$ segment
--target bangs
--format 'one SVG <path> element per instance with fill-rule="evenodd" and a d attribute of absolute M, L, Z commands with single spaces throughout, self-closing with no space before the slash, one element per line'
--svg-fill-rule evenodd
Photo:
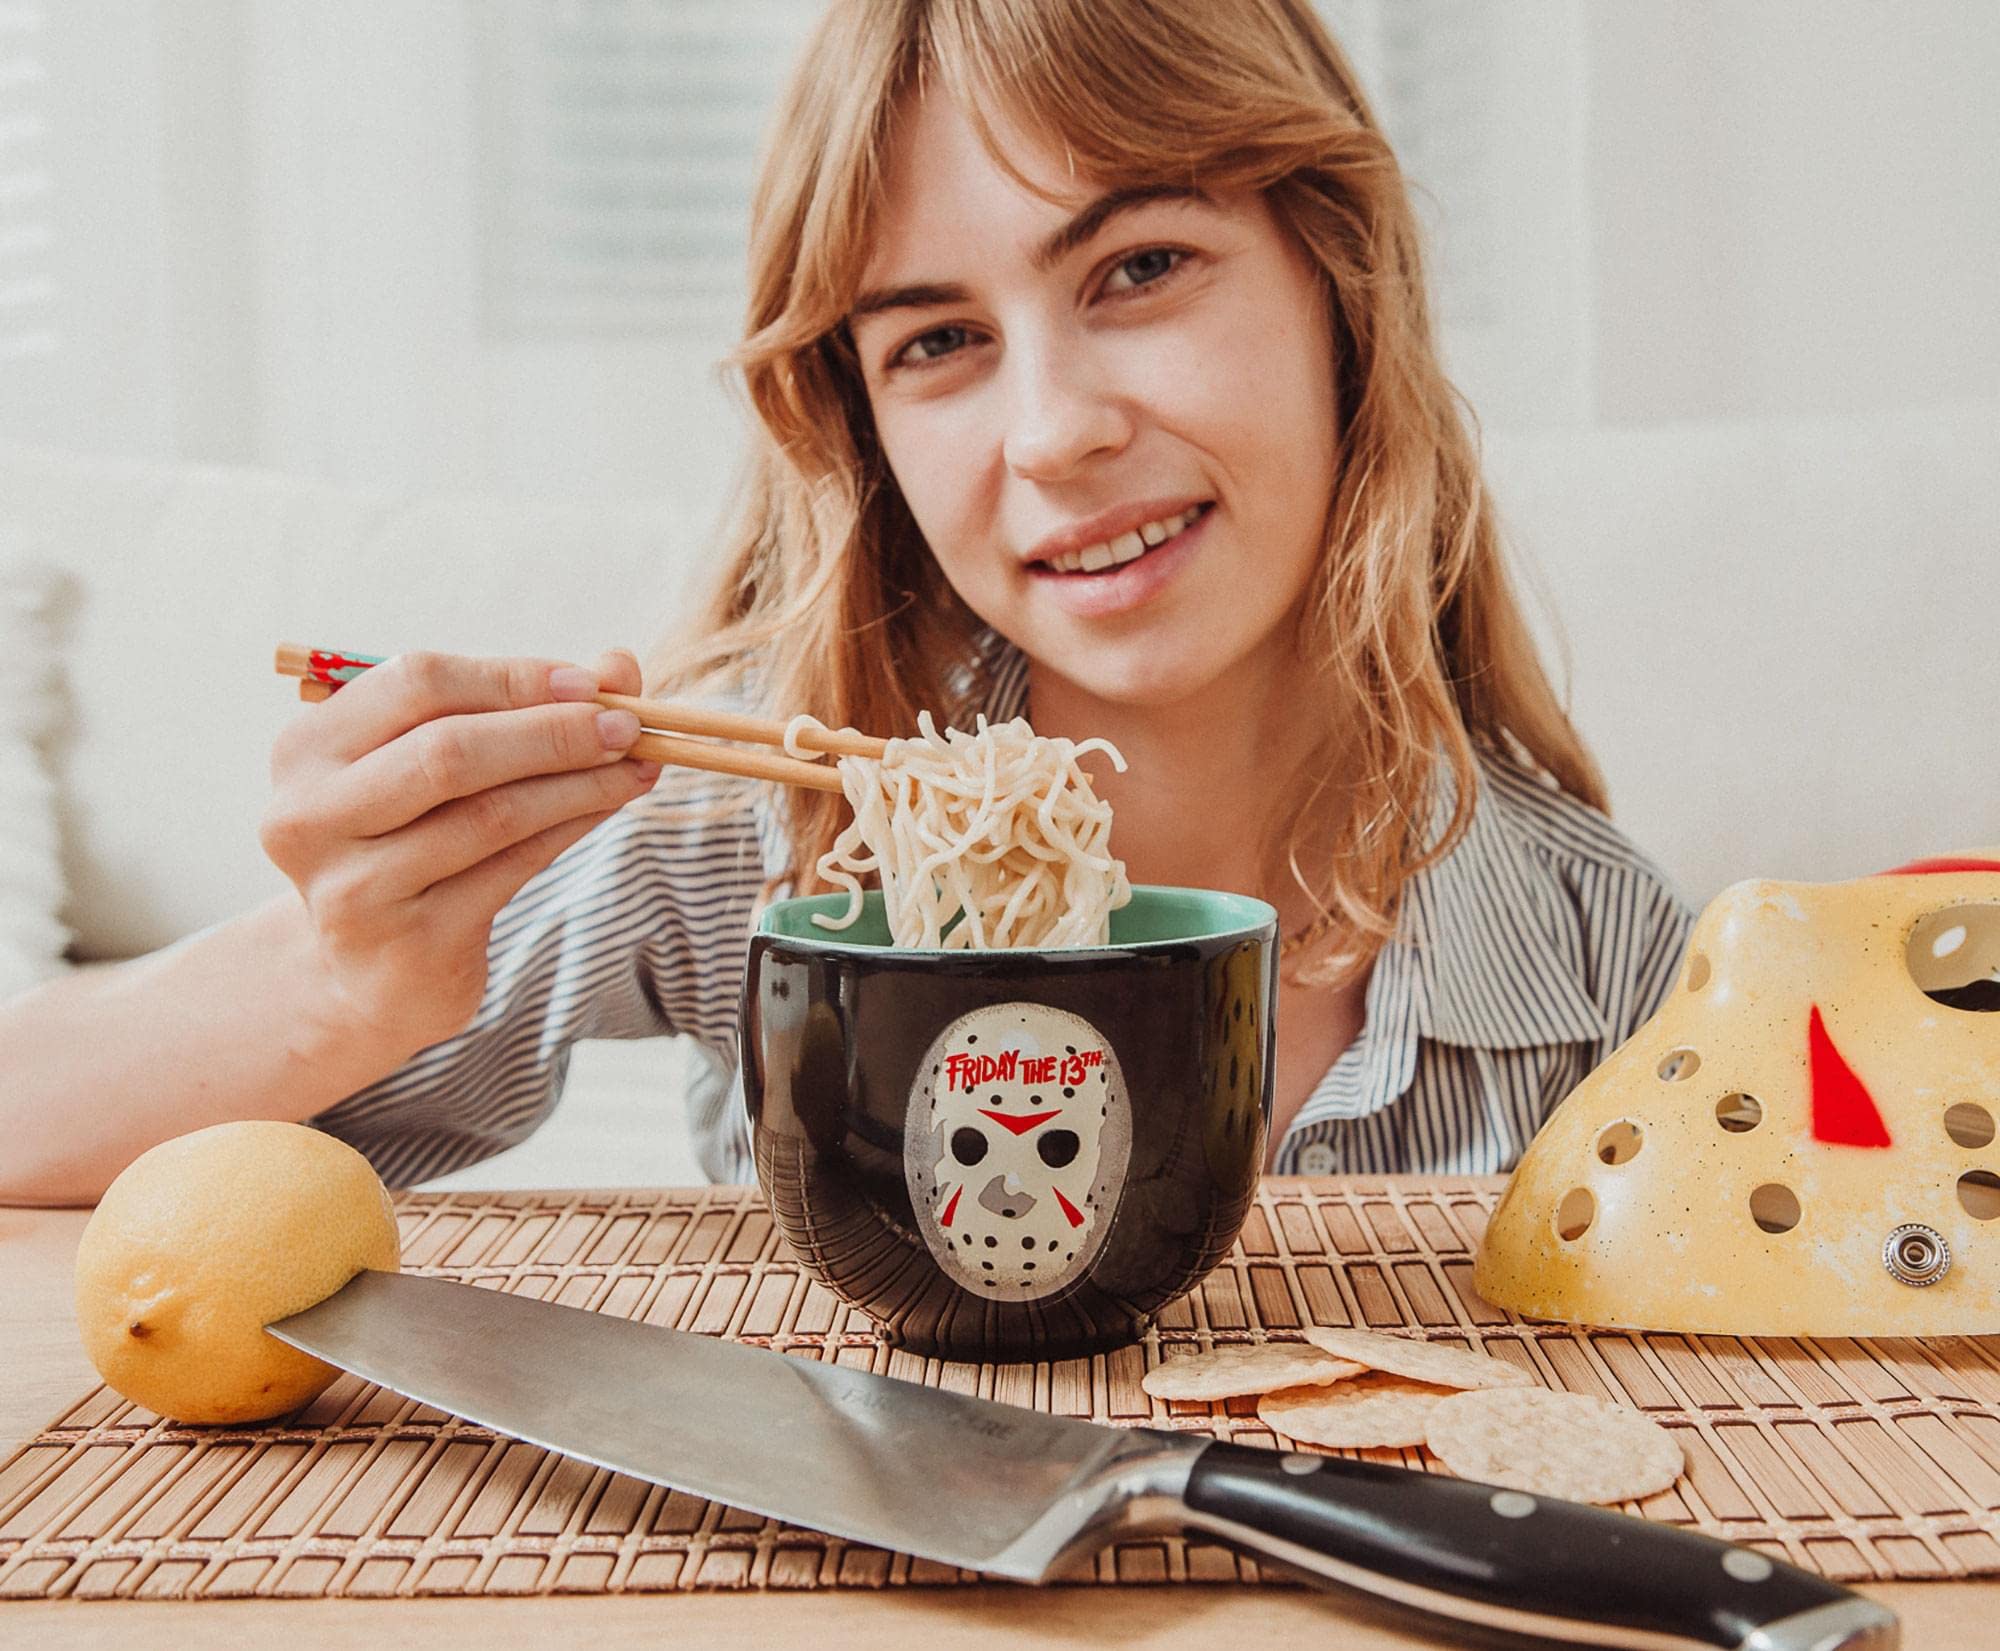
<path fill-rule="evenodd" d="M 1205 0 L 1161 0 L 1119 5 L 1097 0 L 867 0 L 831 7 L 799 64 L 776 125 L 799 136 L 790 165 L 767 165 L 752 216 L 752 303 L 739 365 L 775 360 L 837 330 L 859 291 L 901 111 L 912 96 L 943 95 L 963 110 L 995 166 L 1025 191 L 1054 203 L 1056 194 L 1024 173 L 1019 145 L 1026 136 L 1065 156 L 1075 184 L 1094 189 L 1154 186 L 1268 189 L 1300 174 L 1318 174 L 1321 190 L 1342 172 L 1353 181 L 1396 167 L 1347 65 L 1305 0 L 1257 0 L 1220 8 Z M 850 66 L 842 76 L 822 72 L 833 61 Z"/>
<path fill-rule="evenodd" d="M 1299 171 L 1389 157 L 1351 74 L 1310 7 L 1278 0 L 1222 9 L 1200 0 L 1158 0 L 1145 6 L 1114 6 L 1082 0 L 931 0 L 915 73 L 920 88 L 930 79 L 963 110 L 997 168 L 1041 200 L 1056 197 L 1024 175 L 1017 161 L 1019 139 L 1027 134 L 1066 154 L 1075 182 L 1100 188 L 1160 185 L 1264 189 Z"/>

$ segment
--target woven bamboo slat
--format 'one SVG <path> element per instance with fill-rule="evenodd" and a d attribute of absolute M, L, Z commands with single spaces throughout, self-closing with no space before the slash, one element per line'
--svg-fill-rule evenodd
<path fill-rule="evenodd" d="M 2000 1576 L 2000 1338 L 1854 1341 L 1682 1336 L 1526 1324 L 1480 1300 L 1470 1287 L 1471 1253 L 1501 1185 L 1497 1179 L 1268 1182 L 1232 1257 L 1193 1293 L 1170 1306 L 1143 1343 L 1088 1359 L 984 1367 L 925 1359 L 883 1346 L 868 1322 L 801 1274 L 753 1190 L 412 1194 L 399 1199 L 407 1266 L 491 1287 L 778 1348 L 1071 1415 L 1197 1431 L 1268 1446 L 1279 1443 L 1246 1399 L 1215 1405 L 1155 1401 L 1139 1385 L 1150 1363 L 1192 1346 L 1296 1337 L 1305 1324 L 1400 1328 L 1518 1362 L 1543 1382 L 1636 1405 L 1675 1433 L 1689 1464 L 1678 1485 L 1627 1510 L 1723 1535 L 1843 1580 Z M 187 1428 L 162 1421 L 97 1388 L 0 1464 L 0 1597 L 170 1597 L 488 1594 L 955 1584 L 972 1574 L 827 1538 L 555 1456 L 345 1377 L 297 1416 L 252 1428 Z M 1173 1538 L 1124 1543 L 1077 1568 L 1074 1583 L 1266 1582 L 1255 1565 L 1211 1544 Z M 1429 1468 L 1423 1450 L 1359 1454 Z"/>

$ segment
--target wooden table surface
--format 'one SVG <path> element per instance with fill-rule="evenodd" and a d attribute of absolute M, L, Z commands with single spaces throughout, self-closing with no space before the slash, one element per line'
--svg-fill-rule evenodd
<path fill-rule="evenodd" d="M 1228 1647 L 1321 1642 L 1367 1651 L 1397 1647 L 1492 1645 L 1430 1618 L 1395 1612 L 1360 1596 L 1262 1586 L 1029 1587 L 965 1588 L 444 1599 L 157 1602 L 0 1601 L 0 1643 L 33 1644 L 40 1651 L 115 1643 L 124 1651 L 145 1647 L 267 1645 L 279 1635 L 288 1651 L 320 1646 L 447 1647 L 477 1638 L 486 1651 L 588 1641 L 595 1647 L 658 1647 L 664 1637 L 683 1644 L 813 1645 L 821 1650 L 908 1644 L 958 1651 L 962 1648 L 1070 1645 Z M 0 1343 L 7 1380 L 0 1384 L 0 1457 L 96 1383 L 74 1331 L 68 1281 L 86 1212 L 0 1208 Z M 1993 1645 L 2000 1612 L 2000 1581 L 1883 1584 L 1863 1589 L 1901 1613 L 1909 1651 L 1967 1651 Z"/>

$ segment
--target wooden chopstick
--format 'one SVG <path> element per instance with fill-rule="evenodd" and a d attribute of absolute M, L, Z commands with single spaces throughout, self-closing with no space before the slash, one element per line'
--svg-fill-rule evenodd
<path fill-rule="evenodd" d="M 711 741 L 643 731 L 628 750 L 627 756 L 681 767 L 767 780 L 837 793 L 844 790 L 838 769 L 832 765 L 809 762 L 766 751 L 746 750 Z"/>
<path fill-rule="evenodd" d="M 836 767 L 767 751 L 748 751 L 717 743 L 713 739 L 733 739 L 783 748 L 784 721 L 602 692 L 594 697 L 601 707 L 633 711 L 645 730 L 628 750 L 631 757 L 700 770 L 774 781 L 837 793 L 844 789 Z M 380 657 L 311 649 L 295 644 L 280 644 L 273 664 L 278 674 L 299 677 L 299 698 L 314 703 L 330 697 L 341 684 L 380 661 Z M 802 730 L 797 745 L 831 755 L 882 756 L 888 742 L 850 730 Z M 715 738 L 686 738 L 681 735 L 707 735 Z"/>
<path fill-rule="evenodd" d="M 644 727 L 658 731 L 701 735 L 784 748 L 784 721 L 665 701 L 656 701 L 610 693 L 599 693 L 596 701 L 607 708 L 630 710 L 639 716 Z M 796 742 L 802 748 L 837 756 L 852 755 L 880 759 L 885 753 L 887 740 L 848 729 L 810 729 L 802 729 Z"/>

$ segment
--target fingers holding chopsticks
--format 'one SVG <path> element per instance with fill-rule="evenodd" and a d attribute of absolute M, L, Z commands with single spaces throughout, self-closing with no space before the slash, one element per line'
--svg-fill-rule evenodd
<path fill-rule="evenodd" d="M 657 778 L 657 768 L 628 761 L 584 771 L 524 777 L 478 789 L 435 806 L 413 820 L 387 832 L 364 834 L 371 847 L 369 876 L 372 886 L 385 898 L 411 898 L 497 854 L 576 822 L 600 820 L 646 792 Z"/>
<path fill-rule="evenodd" d="M 882 759 L 890 742 L 849 728 L 829 728 L 812 718 L 775 718 L 698 703 L 650 700 L 619 691 L 614 685 L 637 685 L 637 660 L 622 650 L 600 657 L 594 699 L 605 712 L 630 712 L 641 719 L 641 731 L 627 753 L 642 760 L 839 793 L 845 785 L 836 764 L 793 756 L 793 740 L 817 757 Z M 360 682 L 386 662 L 375 656 L 342 653 L 286 643 L 277 647 L 275 663 L 278 673 L 300 678 L 300 696 L 316 704 L 330 699 L 338 686 Z M 547 673 L 548 693 L 565 702 L 581 693 L 591 679 L 575 668 L 557 667 Z M 405 661 L 387 661 L 405 675 L 416 675 L 439 656 L 411 656 Z M 598 724 L 608 734 L 629 732 L 631 724 L 615 717 Z M 540 703 L 532 689 L 516 697 Z"/>
<path fill-rule="evenodd" d="M 372 1017 L 410 1017 L 439 1036 L 456 1029 L 477 1006 L 492 921 L 507 898 L 565 848 L 653 785 L 659 766 L 626 758 L 640 727 L 637 716 L 595 704 L 596 693 L 638 688 L 639 670 L 633 656 L 619 651 L 583 668 L 557 661 L 473 659 L 433 654 L 403 656 L 361 672 L 324 704 L 293 720 L 273 750 L 273 795 L 260 832 L 267 853 L 298 889 L 344 997 L 371 1006 Z"/>
<path fill-rule="evenodd" d="M 326 756 L 351 762 L 443 717 L 569 705 L 575 708 L 560 715 L 589 724 L 596 715 L 591 703 L 602 688 L 597 670 L 554 659 L 473 657 L 422 651 L 399 654 L 355 675 L 311 718 L 299 720 L 312 725 L 306 743 Z M 623 651 L 600 659 L 599 668 L 616 659 L 619 681 L 637 681 L 637 663 Z"/>
<path fill-rule="evenodd" d="M 600 654 L 594 665 L 600 692 L 637 696 L 643 691 L 643 678 L 638 660 L 629 650 L 617 649 Z"/>
<path fill-rule="evenodd" d="M 379 836 L 406 825 L 444 804 L 533 776 L 580 773 L 621 762 L 639 734 L 639 721 L 631 712 L 597 707 L 598 674 L 590 669 L 531 661 L 453 659 L 448 656 L 412 656 L 418 661 L 402 671 L 393 660 L 349 684 L 330 701 L 288 727 L 274 751 L 273 776 L 281 791 L 311 793 L 311 807 L 355 836 Z M 620 678 L 637 669 L 628 656 L 605 661 Z M 632 763 L 620 778 L 635 785 L 643 771 Z M 595 800 L 603 789 L 590 786 L 577 795 Z"/>
<path fill-rule="evenodd" d="M 619 812 L 629 798 L 625 798 L 603 810 L 569 818 L 523 838 L 430 886 L 423 897 L 427 902 L 476 914 L 496 914 L 532 879 L 567 849 Z"/>

